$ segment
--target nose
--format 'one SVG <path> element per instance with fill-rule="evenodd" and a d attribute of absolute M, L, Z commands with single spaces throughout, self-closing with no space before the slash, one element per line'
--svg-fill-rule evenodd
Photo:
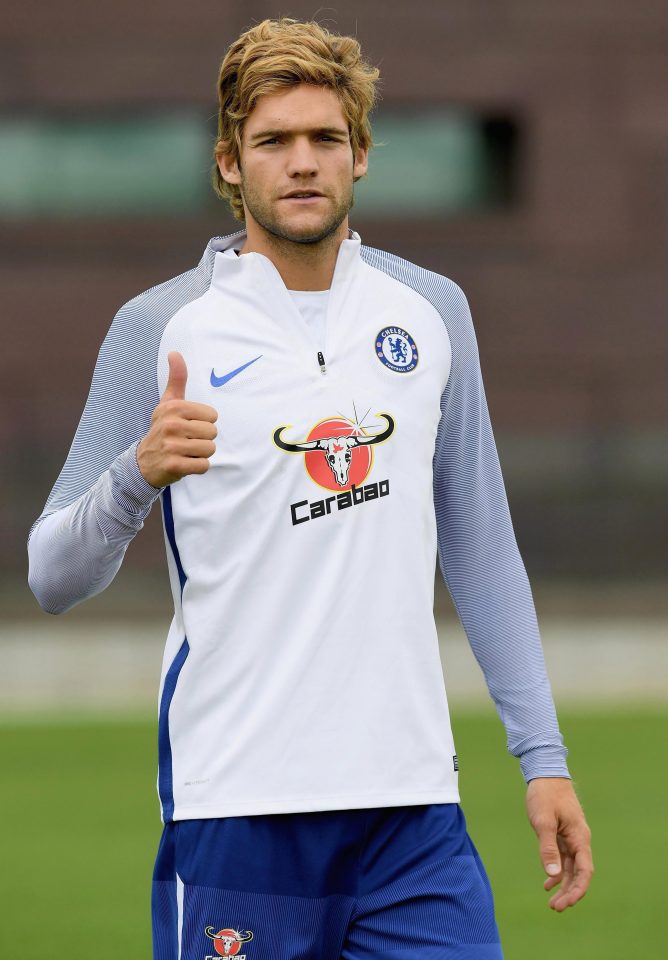
<path fill-rule="evenodd" d="M 310 176 L 316 175 L 319 169 L 316 153 L 313 145 L 307 137 L 298 137 L 294 139 L 288 155 L 287 166 L 287 173 L 289 177 Z"/>

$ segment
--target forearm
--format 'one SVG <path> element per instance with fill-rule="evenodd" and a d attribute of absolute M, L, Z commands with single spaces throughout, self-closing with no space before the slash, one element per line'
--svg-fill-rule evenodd
<path fill-rule="evenodd" d="M 113 462 L 89 490 L 68 506 L 41 518 L 31 532 L 28 545 L 29 563 L 29 584 L 41 607 L 48 613 L 62 613 L 83 600 L 98 594 L 110 584 L 120 567 L 128 545 L 143 525 L 145 519 L 160 491 L 150 486 L 140 474 L 136 460 L 136 443 Z"/>
<path fill-rule="evenodd" d="M 503 550 L 498 540 L 495 545 L 497 553 L 494 558 L 488 558 L 490 576 L 474 578 L 478 588 L 458 589 L 457 605 L 475 656 L 482 669 L 491 696 L 506 730 L 508 750 L 519 759 L 522 772 L 526 781 L 539 777 L 570 777 L 566 762 L 567 751 L 560 732 L 550 685 L 546 672 L 543 651 L 532 597 L 524 566 L 514 542 Z"/>

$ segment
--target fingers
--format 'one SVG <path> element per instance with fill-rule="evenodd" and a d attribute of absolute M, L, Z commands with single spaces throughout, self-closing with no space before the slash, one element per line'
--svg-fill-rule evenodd
<path fill-rule="evenodd" d="M 585 896 L 593 875 L 594 870 L 589 842 L 585 842 L 575 853 L 574 856 L 568 855 L 564 857 L 564 879 L 561 887 L 549 901 L 549 906 L 557 912 L 561 912 L 568 907 L 573 905 Z"/>
<path fill-rule="evenodd" d="M 168 443 L 166 452 L 171 455 L 186 458 L 198 458 L 202 457 L 211 458 L 215 453 L 215 445 L 212 440 L 204 439 L 178 438 Z"/>
<path fill-rule="evenodd" d="M 167 420 L 162 423 L 163 430 L 160 440 L 161 462 L 165 477 L 168 483 L 191 474 L 201 474 L 207 471 L 210 465 L 209 460 L 216 453 L 216 446 L 213 439 L 217 432 L 213 424 L 208 422 L 177 420 Z"/>
<path fill-rule="evenodd" d="M 572 857 L 566 856 L 564 860 L 562 880 L 560 887 L 551 898 L 548 905 L 553 909 L 557 909 L 558 904 L 563 910 L 562 903 L 565 907 L 565 902 L 572 887 L 574 876 L 574 861 Z"/>
<path fill-rule="evenodd" d="M 168 478 L 165 483 L 172 483 L 179 479 L 189 475 L 206 473 L 210 467 L 210 462 L 208 458 L 204 457 L 199 458 L 191 456 L 172 455 L 164 461 L 165 474 Z"/>
<path fill-rule="evenodd" d="M 184 399 L 187 380 L 187 367 L 183 357 L 179 352 L 173 351 L 168 354 L 169 374 L 168 382 L 161 400 L 176 399 Z"/>
<path fill-rule="evenodd" d="M 199 439 L 214 440 L 218 433 L 217 429 L 211 421 L 206 421 L 195 419 L 186 419 L 175 416 L 166 416 L 162 419 L 161 428 L 165 436 L 192 439 Z"/>
<path fill-rule="evenodd" d="M 562 874 L 552 877 L 548 877 L 548 879 L 544 881 L 543 885 L 545 890 L 548 891 L 552 889 L 560 883 L 562 879 Z"/>
<path fill-rule="evenodd" d="M 161 402 L 155 409 L 154 414 L 159 411 L 159 415 L 163 416 L 167 416 L 189 420 L 196 420 L 214 423 L 218 418 L 218 413 L 216 409 L 210 405 L 184 400 L 180 398 L 165 398 L 166 390 Z"/>

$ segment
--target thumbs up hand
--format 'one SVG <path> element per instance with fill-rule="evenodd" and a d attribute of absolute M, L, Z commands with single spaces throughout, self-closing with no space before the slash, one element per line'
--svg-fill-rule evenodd
<path fill-rule="evenodd" d="M 149 431 L 137 446 L 137 461 L 141 474 L 148 483 L 156 488 L 161 488 L 191 474 L 204 474 L 209 468 L 209 459 L 215 451 L 214 439 L 218 435 L 214 424 L 218 416 L 217 411 L 211 406 L 184 400 L 188 371 L 183 355 L 172 351 L 168 355 L 169 379 L 160 401 L 154 410 Z"/>

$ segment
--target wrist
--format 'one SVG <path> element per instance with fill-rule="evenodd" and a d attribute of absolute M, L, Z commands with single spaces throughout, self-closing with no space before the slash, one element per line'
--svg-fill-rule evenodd
<path fill-rule="evenodd" d="M 142 437 L 135 445 L 134 454 L 134 464 L 137 471 L 149 489 L 150 490 L 159 492 L 164 488 L 152 473 L 146 464 L 142 449 L 141 449 L 146 437 Z"/>

